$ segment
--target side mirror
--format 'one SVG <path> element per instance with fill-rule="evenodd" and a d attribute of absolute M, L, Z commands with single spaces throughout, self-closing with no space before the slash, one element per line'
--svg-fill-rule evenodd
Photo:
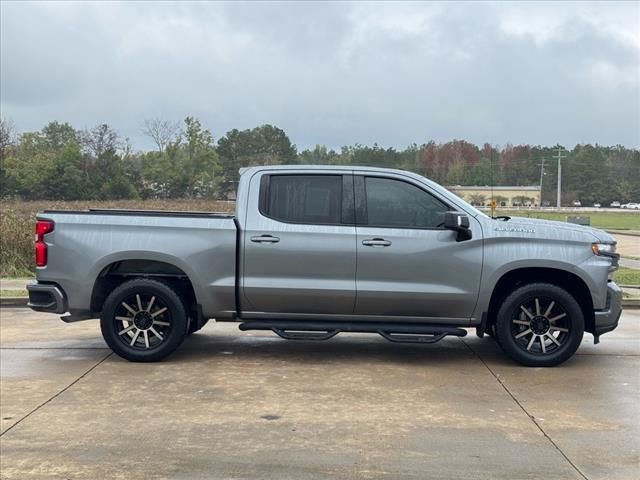
<path fill-rule="evenodd" d="M 457 242 L 468 240 L 472 238 L 472 233 L 470 229 L 470 224 L 468 216 L 466 214 L 459 212 L 445 212 L 444 223 L 444 227 L 448 229 L 456 231 L 458 234 L 456 240 Z"/>

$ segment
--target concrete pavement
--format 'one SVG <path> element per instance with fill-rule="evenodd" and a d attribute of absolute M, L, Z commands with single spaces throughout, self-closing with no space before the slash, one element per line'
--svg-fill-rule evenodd
<path fill-rule="evenodd" d="M 628 268 L 636 269 L 640 269 L 640 260 L 637 260 L 629 258 L 621 257 L 619 261 L 620 266 Z"/>
<path fill-rule="evenodd" d="M 32 278 L 0 278 L 0 289 L 7 290 L 18 290 L 26 288 L 26 284 L 35 280 Z"/>
<path fill-rule="evenodd" d="M 614 236 L 619 245 L 617 249 L 620 254 L 634 257 L 640 257 L 640 235 L 626 235 L 617 231 Z M 640 261 L 633 258 L 629 258 L 621 257 L 619 262 L 621 266 L 636 269 L 640 269 Z"/>
<path fill-rule="evenodd" d="M 131 364 L 107 351 L 95 320 L 66 325 L 53 316 L 22 309 L 4 309 L 0 311 L 1 369 L 1 474 L 6 479 L 52 478 L 87 479 L 113 478 L 246 479 L 387 479 L 458 478 L 637 479 L 640 464 L 640 311 L 625 312 L 619 329 L 602 337 L 602 344 L 595 346 L 587 335 L 578 355 L 562 366 L 546 370 L 521 367 L 506 359 L 492 340 L 469 337 L 447 339 L 433 346 L 396 345 L 372 335 L 341 335 L 328 342 L 284 341 L 267 332 L 239 332 L 236 324 L 213 324 L 189 338 L 175 355 L 158 364 Z"/>

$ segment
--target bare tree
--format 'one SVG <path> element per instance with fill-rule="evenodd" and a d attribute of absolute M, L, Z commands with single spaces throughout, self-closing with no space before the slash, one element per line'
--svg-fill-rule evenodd
<path fill-rule="evenodd" d="M 145 119 L 144 124 L 143 133 L 153 139 L 157 146 L 160 153 L 162 153 L 167 145 L 176 139 L 180 130 L 180 123 L 167 120 L 163 120 L 159 118 L 153 118 L 151 119 Z"/>
<path fill-rule="evenodd" d="M 111 151 L 114 153 L 121 149 L 122 143 L 117 132 L 106 124 L 100 124 L 91 129 L 79 131 L 77 135 L 78 140 L 83 153 L 83 172 L 88 180 L 91 176 L 96 163 L 101 156 L 106 152 Z"/>
<path fill-rule="evenodd" d="M 122 143 L 116 131 L 106 124 L 100 124 L 90 130 L 86 130 L 80 133 L 80 138 L 82 146 L 86 153 L 96 158 L 109 150 L 117 151 L 122 145 Z"/>
<path fill-rule="evenodd" d="M 120 146 L 122 151 L 122 160 L 124 161 L 128 160 L 132 153 L 133 148 L 130 141 L 129 137 L 125 137 Z"/>
<path fill-rule="evenodd" d="M 16 142 L 15 127 L 12 121 L 5 119 L 0 119 L 0 159 L 4 159 L 7 152 L 9 148 L 13 146 Z"/>

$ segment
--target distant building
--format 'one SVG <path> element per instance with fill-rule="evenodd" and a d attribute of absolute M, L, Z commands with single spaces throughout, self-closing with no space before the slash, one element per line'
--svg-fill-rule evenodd
<path fill-rule="evenodd" d="M 519 207 L 523 206 L 527 207 L 540 205 L 541 192 L 539 186 L 494 186 L 493 188 L 488 186 L 451 186 L 447 189 L 465 200 L 475 206 L 487 207 L 491 206 L 492 196 L 498 207 Z"/>

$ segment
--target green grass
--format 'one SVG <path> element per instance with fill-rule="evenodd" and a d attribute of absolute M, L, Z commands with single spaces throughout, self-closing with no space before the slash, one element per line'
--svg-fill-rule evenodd
<path fill-rule="evenodd" d="M 9 290 L 3 289 L 1 290 L 0 291 L 0 297 L 27 297 L 28 295 L 27 291 L 25 289 L 21 289 Z"/>
<path fill-rule="evenodd" d="M 640 231 L 640 212 L 553 212 L 533 210 L 507 210 L 497 209 L 495 215 L 503 215 L 525 217 L 547 219 L 545 220 L 566 221 L 566 216 L 581 216 L 590 217 L 592 227 L 603 229 L 624 230 L 636 230 Z"/>
<path fill-rule="evenodd" d="M 621 285 L 640 286 L 640 270 L 622 267 L 620 267 L 614 274 L 614 278 L 615 282 Z"/>

